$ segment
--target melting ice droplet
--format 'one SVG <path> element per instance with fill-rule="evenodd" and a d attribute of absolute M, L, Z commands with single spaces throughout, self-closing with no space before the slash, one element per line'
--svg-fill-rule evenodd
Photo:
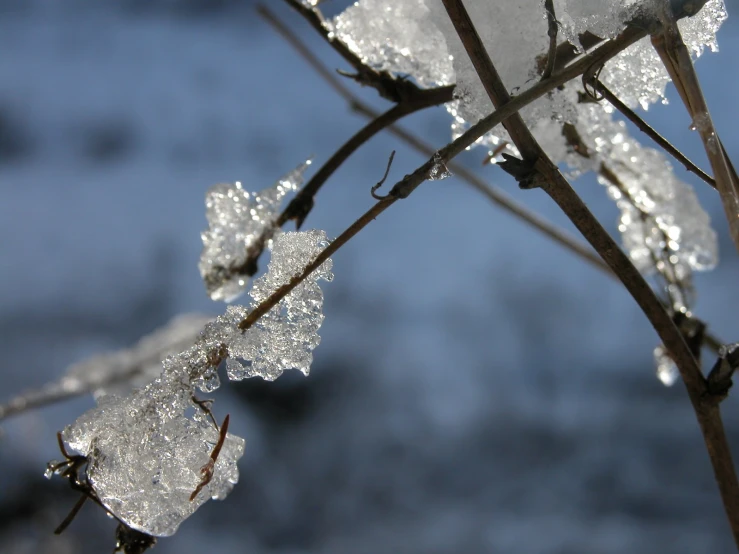
<path fill-rule="evenodd" d="M 659 345 L 654 350 L 654 357 L 656 368 L 656 374 L 659 380 L 666 386 L 672 386 L 676 381 L 679 375 L 678 369 L 675 363 L 669 355 L 663 345 Z"/>
<path fill-rule="evenodd" d="M 448 169 L 446 165 L 439 154 L 437 152 L 434 156 L 434 164 L 428 174 L 428 180 L 432 181 L 443 180 L 453 175 Z"/>

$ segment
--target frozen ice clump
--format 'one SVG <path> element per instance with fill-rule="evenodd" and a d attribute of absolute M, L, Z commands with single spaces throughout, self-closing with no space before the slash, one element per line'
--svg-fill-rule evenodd
<path fill-rule="evenodd" d="M 484 1 L 464 2 L 469 14 L 506 87 L 510 92 L 515 93 L 536 82 L 537 57 L 547 51 L 548 45 L 547 27 L 542 0 L 520 0 L 516 2 L 496 2 Z M 441 1 L 437 0 L 426 0 L 431 18 L 444 37 L 448 48 L 448 53 L 452 58 L 457 89 L 456 94 L 461 100 L 457 113 L 471 125 L 492 111 L 493 107 Z M 523 113 L 524 117 L 533 107 Z"/>
<path fill-rule="evenodd" d="M 213 300 L 231 301 L 240 296 L 247 287 L 249 279 L 243 266 L 248 258 L 249 251 L 265 231 L 270 231 L 284 196 L 289 192 L 297 189 L 303 183 L 303 173 L 310 163 L 309 160 L 286 175 L 271 186 L 257 193 L 251 193 L 245 190 L 240 182 L 229 184 L 221 183 L 210 188 L 206 195 L 206 215 L 209 227 L 202 235 L 203 249 L 199 265 L 200 272 L 208 293 Z"/>
<path fill-rule="evenodd" d="M 579 110 L 579 119 L 576 126 L 587 152 L 574 153 L 567 161 L 571 166 L 586 163 L 599 174 L 599 179 L 622 211 L 619 226 L 624 245 L 632 260 L 640 271 L 647 273 L 663 269 L 654 262 L 668 256 L 664 263 L 670 264 L 677 280 L 687 280 L 692 270 L 703 271 L 712 269 L 718 261 L 717 235 L 710 225 L 710 218 L 700 205 L 692 188 L 678 179 L 663 154 L 655 149 L 644 147 L 629 136 L 624 122 L 616 121 L 599 105 L 581 104 Z"/>
<path fill-rule="evenodd" d="M 438 153 L 434 155 L 434 164 L 428 174 L 428 179 L 431 181 L 436 181 L 445 179 L 453 175 L 439 155 Z"/>
<path fill-rule="evenodd" d="M 368 65 L 376 69 L 414 77 L 421 86 L 429 86 L 450 84 L 454 82 L 454 73 L 444 37 L 429 19 L 429 10 L 423 0 L 361 0 L 350 7 L 334 19 L 330 25 L 336 37 L 343 42 Z"/>
<path fill-rule="evenodd" d="M 657 100 L 665 101 L 665 88 L 670 79 L 648 36 L 621 53 L 604 67 L 601 78 L 614 93 L 625 103 L 631 107 L 639 105 L 644 109 Z M 707 47 L 714 52 L 718 50 L 716 34 L 727 15 L 723 0 L 709 0 L 697 15 L 681 19 L 678 23 L 684 42 L 694 57 L 699 57 Z"/>
<path fill-rule="evenodd" d="M 452 132 L 455 137 L 492 111 L 492 106 L 440 0 L 360 0 L 334 19 L 331 25 L 336 37 L 344 42 L 369 65 L 400 75 L 409 75 L 425 86 L 456 83 L 455 100 L 447 106 L 453 118 Z M 484 0 L 467 0 L 465 5 L 508 90 L 515 95 L 538 81 L 537 59 L 548 52 L 547 20 L 542 0 L 519 0 L 515 2 Z M 579 35 L 586 31 L 606 39 L 616 36 L 630 20 L 656 19 L 656 0 L 555 0 L 554 5 L 561 35 L 579 47 Z M 601 76 L 608 86 L 629 105 L 646 107 L 657 100 L 664 99 L 664 91 L 669 78 L 647 37 L 626 50 L 605 66 Z M 679 25 L 687 46 L 696 57 L 707 47 L 716 51 L 716 32 L 727 16 L 723 0 L 709 0 L 697 15 L 681 19 Z M 566 119 L 569 108 L 546 96 L 520 112 L 531 127 L 544 117 Z M 479 143 L 496 146 L 509 138 L 501 128 L 485 136 Z"/>
<path fill-rule="evenodd" d="M 153 536 L 168 536 L 174 534 L 181 523 L 210 498 L 224 499 L 239 479 L 237 462 L 244 452 L 244 440 L 228 433 L 216 463 L 212 479 L 191 503 L 190 496 L 202 480 L 201 468 L 206 465 L 220 434 L 200 408 L 191 402 L 191 389 L 180 381 L 181 375 L 164 375 L 152 383 L 126 397 L 106 396 L 100 398 L 98 406 L 88 411 L 63 431 L 63 439 L 71 449 L 88 458 L 87 479 L 97 497 L 109 512 L 132 528 Z M 186 410 L 194 410 L 195 416 L 185 417 Z"/>
<path fill-rule="evenodd" d="M 195 388 L 210 392 L 219 386 L 217 367 L 225 359 L 229 376 L 234 380 L 257 375 L 272 381 L 290 367 L 308 374 L 313 352 L 320 340 L 318 330 L 323 320 L 322 308 L 323 294 L 316 281 L 333 279 L 330 258 L 248 330 L 242 331 L 238 326 L 250 313 L 244 306 L 229 306 L 225 314 L 206 324 L 193 346 L 164 360 L 162 374 L 146 387 L 134 390 L 128 397 L 101 396 L 97 407 L 87 412 L 64 430 L 63 439 L 70 449 L 88 458 L 85 475 L 93 493 L 108 511 L 131 528 L 153 536 L 169 536 L 176 532 L 178 526 L 209 498 L 224 499 L 238 480 L 237 462 L 244 453 L 244 439 L 227 433 L 209 481 L 204 484 L 204 472 L 219 441 L 219 430 L 214 424 L 210 413 L 194 399 Z M 274 239 L 268 273 L 254 281 L 250 294 L 253 308 L 304 269 L 329 244 L 323 230 L 280 234 Z"/>
<path fill-rule="evenodd" d="M 324 317 L 322 313 L 323 294 L 318 284 L 319 279 L 330 281 L 334 278 L 331 272 L 332 263 L 330 259 L 325 262 L 273 308 L 245 332 L 235 334 L 229 344 L 230 357 L 227 361 L 228 378 L 237 379 L 259 376 L 267 380 L 275 380 L 285 369 L 297 369 L 307 375 L 312 361 L 312 352 L 320 342 L 318 332 Z M 254 281 L 250 294 L 253 308 L 301 272 L 328 244 L 325 232 L 316 230 L 304 232 L 290 232 L 279 235 L 274 242 L 267 274 Z"/>

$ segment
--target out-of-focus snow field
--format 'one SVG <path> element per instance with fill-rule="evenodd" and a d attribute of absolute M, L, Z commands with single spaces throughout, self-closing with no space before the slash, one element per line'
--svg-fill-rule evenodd
<path fill-rule="evenodd" d="M 310 378 L 287 374 L 275 383 L 226 383 L 217 394 L 219 414 L 231 413 L 231 430 L 248 441 L 239 485 L 224 503 L 207 503 L 173 538 L 161 541 L 156 552 L 403 553 L 472 552 L 591 553 L 728 551 L 732 543 L 697 426 L 682 386 L 666 389 L 654 378 L 651 353 L 658 339 L 627 295 L 611 281 L 480 198 L 460 181 L 450 179 L 423 185 L 413 196 L 391 208 L 334 258 L 335 281 L 326 286 L 325 322 Z M 180 312 L 224 310 L 207 299 L 197 271 L 206 187 L 220 181 L 242 180 L 249 188 L 261 189 L 311 155 L 319 165 L 364 123 L 255 14 L 252 2 L 181 2 L 1 0 L 0 7 L 0 367 L 4 399 L 58 377 L 69 364 L 98 352 L 125 347 Z M 114 524 L 88 505 L 61 538 L 50 533 L 77 499 L 62 483 L 43 480 L 45 461 L 58 456 L 53 435 L 93 403 L 87 397 L 4 421 L 0 441 L 0 542 L 3 553 L 111 551 Z M 368 189 L 382 176 L 390 150 L 398 149 L 390 178 L 399 178 L 424 160 L 384 134 L 353 156 L 326 185 L 305 227 L 322 228 L 335 237 L 373 202 Z M 735 306 L 738 264 L 716 195 L 699 182 L 696 187 L 720 234 L 722 261 L 717 271 L 698 277 L 698 312 L 724 340 L 739 340 Z M 719 34 L 720 54 L 706 54 L 697 66 L 728 152 L 738 157 L 737 107 L 739 20 L 730 18 Z M 708 166 L 682 107 L 675 102 L 648 111 L 648 119 L 693 159 Z M 525 205 L 567 225 L 541 192 L 520 190 L 498 170 L 479 166 L 483 151 L 473 151 L 462 158 Z M 448 116 L 441 109 L 413 117 L 407 124 L 438 146 L 449 140 Z M 613 232 L 618 212 L 592 178 L 583 178 L 575 186 Z M 312 31 L 279 2 L 270 3 L 332 67 L 345 67 Z M 737 399 L 732 396 L 725 403 L 726 425 L 735 446 L 739 446 Z M 361 96 L 382 108 L 372 91 L 360 90 Z"/>

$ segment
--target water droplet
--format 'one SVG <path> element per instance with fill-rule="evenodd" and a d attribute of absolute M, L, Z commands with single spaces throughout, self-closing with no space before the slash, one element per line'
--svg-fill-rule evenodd
<path fill-rule="evenodd" d="M 653 353 L 656 367 L 656 374 L 659 380 L 666 386 L 672 386 L 676 381 L 679 375 L 679 372 L 677 367 L 673 360 L 669 356 L 663 345 L 660 345 L 655 348 Z"/>

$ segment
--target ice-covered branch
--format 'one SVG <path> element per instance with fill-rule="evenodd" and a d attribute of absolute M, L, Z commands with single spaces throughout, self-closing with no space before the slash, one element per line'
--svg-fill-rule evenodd
<path fill-rule="evenodd" d="M 211 392 L 219 386 L 218 368 L 225 360 L 228 376 L 233 379 L 258 376 L 271 381 L 287 369 L 295 368 L 307 374 L 319 338 L 317 332 L 322 322 L 322 293 L 316 282 L 320 279 L 331 280 L 331 261 L 324 258 L 314 274 L 268 311 L 248 330 L 239 329 L 239 323 L 251 310 L 245 307 L 229 306 L 225 314 L 206 324 L 190 347 L 166 358 L 160 375 L 150 383 L 126 396 L 105 395 L 98 398 L 98 406 L 82 415 L 62 432 L 63 443 L 85 462 L 84 479 L 87 493 L 129 528 L 155 537 L 172 535 L 181 523 L 210 498 L 223 499 L 238 480 L 237 462 L 244 450 L 244 440 L 227 432 L 228 416 L 219 430 L 208 404 L 197 399 L 197 390 Z M 302 233 L 282 233 L 274 239 L 268 272 L 254 282 L 250 292 L 253 308 L 317 256 L 328 244 L 324 232 L 311 231 Z M 210 203 L 212 220 L 227 224 L 234 213 L 230 202 Z M 218 260 L 230 247 L 225 241 L 219 250 L 212 242 L 211 253 Z M 51 462 L 49 475 L 66 471 L 65 463 Z M 269 220 L 269 212 L 265 203 L 263 212 L 252 210 Z"/>
<path fill-rule="evenodd" d="M 678 368 L 685 384 L 700 426 L 729 521 L 738 547 L 739 543 L 739 484 L 718 406 L 719 398 L 712 396 L 691 350 L 678 329 L 642 276 L 609 236 L 539 145 L 521 118 L 509 118 L 507 129 L 524 158 L 516 163 L 518 181 L 526 188 L 540 187 L 553 199 L 614 271 L 650 321 L 670 353 Z M 510 102 L 510 98 L 497 71 L 476 31 L 473 23 L 461 0 L 442 0 L 454 28 L 468 53 L 491 101 L 499 108 Z"/>
<path fill-rule="evenodd" d="M 569 251 L 613 278 L 612 272 L 587 244 L 581 243 L 564 231 L 543 219 L 515 200 L 506 193 L 491 185 L 461 164 L 452 160 L 447 163 L 448 168 L 458 177 L 480 192 L 489 200 L 517 218 L 536 229 Z M 370 119 L 376 119 L 381 115 L 364 103 L 332 74 L 292 30 L 279 20 L 267 7 L 259 5 L 259 12 L 296 50 L 306 61 L 349 105 L 355 111 Z M 387 127 L 387 131 L 421 154 L 431 158 L 434 154 L 434 148 L 421 140 L 416 135 L 394 124 Z"/>
<path fill-rule="evenodd" d="M 112 392 L 126 391 L 135 386 L 142 386 L 153 380 L 161 371 L 161 363 L 166 356 L 177 352 L 194 343 L 204 325 L 213 318 L 198 314 L 183 314 L 174 318 L 166 325 L 139 340 L 134 346 L 114 352 L 98 355 L 70 366 L 63 377 L 38 389 L 26 392 L 0 405 L 0 420 L 37 408 L 74 397 L 92 393 L 96 396 Z"/>
<path fill-rule="evenodd" d="M 300 14 L 357 72 L 353 75 L 345 74 L 362 85 L 369 86 L 376 89 L 383 98 L 399 104 L 410 104 L 421 103 L 427 105 L 437 105 L 451 101 L 454 88 L 453 84 L 443 84 L 437 87 L 427 88 L 418 87 L 413 81 L 395 76 L 391 73 L 382 69 L 376 69 L 349 44 L 338 35 L 334 24 L 327 22 L 316 7 L 308 5 L 298 0 L 285 0 L 287 4 Z M 367 23 L 387 21 L 393 18 L 380 18 L 370 12 L 368 16 Z"/>

